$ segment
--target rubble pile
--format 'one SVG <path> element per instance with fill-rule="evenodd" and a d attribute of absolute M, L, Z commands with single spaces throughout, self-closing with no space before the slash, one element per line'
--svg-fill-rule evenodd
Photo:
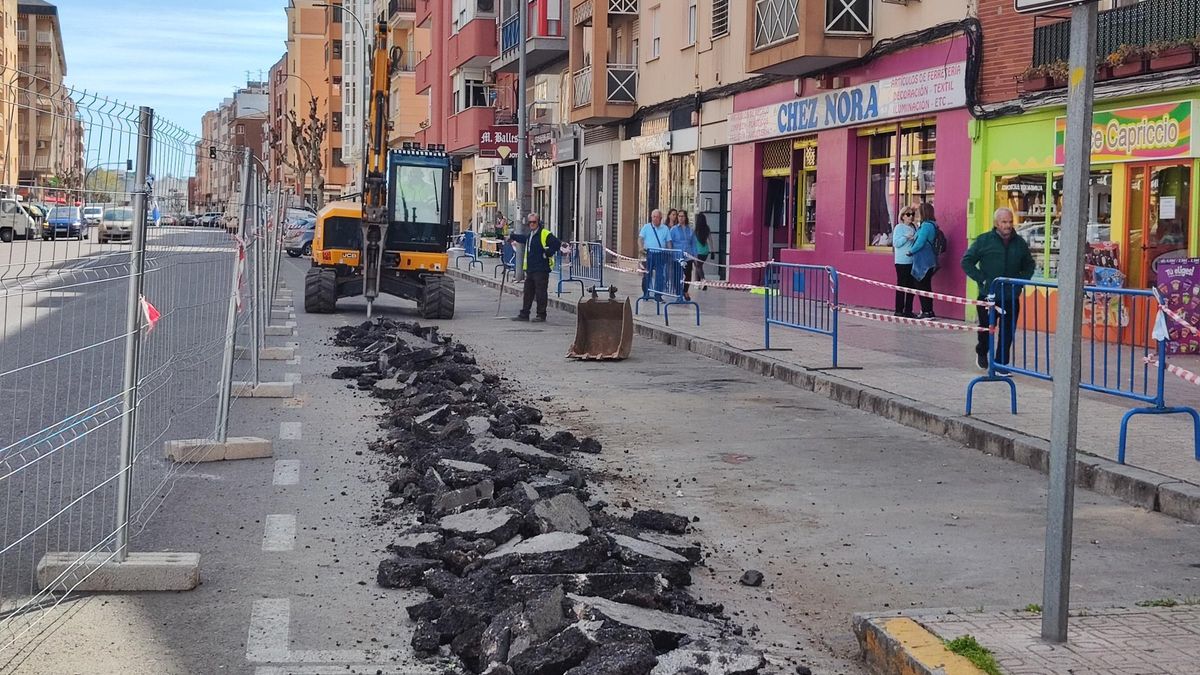
<path fill-rule="evenodd" d="M 701 547 L 684 536 L 690 523 L 683 516 L 645 510 L 626 518 L 605 511 L 607 505 L 590 494 L 588 475 L 571 460 L 574 453 L 600 453 L 599 442 L 550 427 L 539 408 L 515 402 L 497 375 L 482 371 L 466 348 L 430 327 L 384 319 L 339 329 L 334 343 L 351 348 L 354 364 L 338 367 L 333 376 L 385 400 L 384 436 L 372 445 L 390 458 L 385 504 L 388 520 L 410 520 L 378 567 L 377 584 L 387 588 L 424 588 L 430 597 L 406 610 L 417 626 L 411 643 L 420 655 L 456 658 L 466 672 L 494 675 L 635 675 L 759 673 L 766 663 L 761 653 L 731 638 L 741 634 L 718 605 L 702 604 L 687 592 L 692 568 L 702 560 Z"/>

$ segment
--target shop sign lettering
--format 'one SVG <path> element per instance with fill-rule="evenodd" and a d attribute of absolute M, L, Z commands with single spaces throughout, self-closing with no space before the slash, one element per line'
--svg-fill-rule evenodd
<path fill-rule="evenodd" d="M 827 129 L 873 122 L 961 107 L 966 103 L 964 81 L 965 63 L 960 62 L 807 97 L 733 113 L 729 119 L 730 142 L 736 144 Z"/>
<path fill-rule="evenodd" d="M 1193 157 L 1192 130 L 1192 101 L 1184 101 L 1098 112 L 1094 113 L 1091 139 L 1092 161 L 1097 163 Z M 1064 164 L 1066 119 L 1060 116 L 1056 121 L 1056 163 Z"/>

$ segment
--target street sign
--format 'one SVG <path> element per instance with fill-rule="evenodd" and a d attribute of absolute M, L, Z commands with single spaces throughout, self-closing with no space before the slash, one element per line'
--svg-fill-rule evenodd
<path fill-rule="evenodd" d="M 1034 13 L 1043 12 L 1049 10 L 1084 4 L 1091 2 L 1096 2 L 1096 0 L 1015 0 L 1015 8 L 1018 13 Z"/>
<path fill-rule="evenodd" d="M 505 165 L 499 165 L 495 167 L 495 179 L 497 183 L 507 183 L 512 182 L 513 177 L 512 172 L 513 167 Z"/>

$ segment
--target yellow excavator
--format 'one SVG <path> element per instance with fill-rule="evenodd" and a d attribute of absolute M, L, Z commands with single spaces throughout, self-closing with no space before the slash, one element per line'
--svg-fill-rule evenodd
<path fill-rule="evenodd" d="M 452 223 L 451 173 L 454 160 L 439 146 L 422 147 L 406 142 L 401 150 L 388 150 L 386 140 L 388 128 L 388 23 L 379 21 L 376 28 L 372 62 L 372 84 L 364 164 L 361 203 L 341 201 L 330 203 L 319 212 L 312 246 L 312 266 L 305 276 L 304 311 L 311 313 L 334 313 L 339 298 L 363 295 L 367 302 L 367 314 L 370 318 L 375 300 L 383 293 L 415 301 L 423 319 L 453 319 L 455 291 L 453 280 L 446 275 Z"/>

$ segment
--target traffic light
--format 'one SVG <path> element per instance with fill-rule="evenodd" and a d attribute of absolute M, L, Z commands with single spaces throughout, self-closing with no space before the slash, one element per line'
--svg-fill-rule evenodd
<path fill-rule="evenodd" d="M 217 151 L 216 146 L 209 146 L 209 159 L 217 159 Z"/>

